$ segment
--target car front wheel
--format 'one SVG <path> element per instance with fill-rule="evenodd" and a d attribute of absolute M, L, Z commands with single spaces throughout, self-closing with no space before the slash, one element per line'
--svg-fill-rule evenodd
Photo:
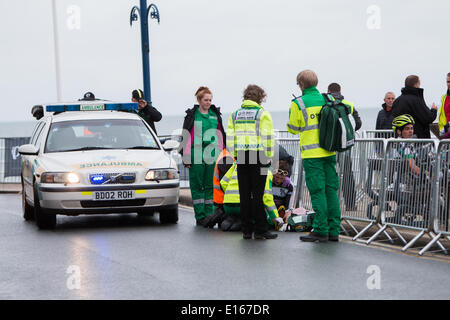
<path fill-rule="evenodd" d="M 34 220 L 34 210 L 32 206 L 27 203 L 26 198 L 25 191 L 23 183 L 22 184 L 22 206 L 23 216 L 24 220 L 29 221 Z"/>
<path fill-rule="evenodd" d="M 176 208 L 164 210 L 160 210 L 160 214 L 159 219 L 162 224 L 174 224 L 178 222 L 178 207 L 176 207 Z"/>
<path fill-rule="evenodd" d="M 36 188 L 36 185 L 33 189 L 34 197 L 34 215 L 36 222 L 37 225 L 39 229 L 54 229 L 56 226 L 56 214 L 48 213 L 43 210 L 40 206 L 39 199 Z"/>

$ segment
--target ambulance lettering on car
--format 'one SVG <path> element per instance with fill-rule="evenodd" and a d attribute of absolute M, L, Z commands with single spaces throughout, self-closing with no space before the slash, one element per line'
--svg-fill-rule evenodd
<path fill-rule="evenodd" d="M 35 220 L 40 229 L 55 228 L 58 215 L 72 215 L 106 213 L 136 212 L 141 215 L 151 215 L 158 211 L 161 223 L 176 223 L 178 218 L 179 178 L 177 165 L 168 152 L 179 147 L 179 142 L 168 140 L 162 145 L 155 133 L 136 113 L 138 103 L 121 103 L 102 101 L 46 105 L 45 117 L 39 118 L 29 143 L 20 147 L 19 152 L 22 156 L 22 199 L 23 215 L 26 220 Z M 40 110 L 35 106 L 32 110 Z"/>

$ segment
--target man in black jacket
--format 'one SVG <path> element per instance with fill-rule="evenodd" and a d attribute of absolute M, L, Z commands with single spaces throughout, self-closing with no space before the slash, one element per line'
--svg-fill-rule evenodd
<path fill-rule="evenodd" d="M 401 89 L 402 94 L 394 101 L 393 108 L 393 116 L 394 118 L 400 115 L 409 114 L 415 119 L 414 132 L 418 139 L 431 138 L 429 126 L 437 117 L 437 106 L 433 103 L 431 110 L 426 105 L 423 94 L 424 89 L 420 87 L 420 80 L 418 76 L 414 75 L 410 75 L 405 80 L 405 87 Z"/>
<path fill-rule="evenodd" d="M 142 117 L 149 125 L 155 133 L 156 134 L 157 134 L 156 129 L 154 123 L 160 121 L 162 118 L 162 114 L 154 107 L 150 104 L 148 104 L 144 97 L 143 91 L 139 89 L 137 89 L 132 91 L 132 101 L 137 103 L 139 104 L 138 115 Z"/>
<path fill-rule="evenodd" d="M 392 92 L 387 92 L 385 95 L 384 102 L 386 102 L 382 104 L 382 110 L 379 111 L 376 122 L 376 126 L 375 129 L 378 130 L 388 130 L 386 129 L 392 130 L 392 121 L 394 117 L 393 116 L 392 112 L 393 104 L 395 100 L 395 94 Z"/>

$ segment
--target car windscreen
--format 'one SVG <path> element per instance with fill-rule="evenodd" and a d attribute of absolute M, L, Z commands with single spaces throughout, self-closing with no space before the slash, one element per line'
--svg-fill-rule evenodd
<path fill-rule="evenodd" d="M 44 152 L 56 152 L 75 151 L 104 149 L 160 149 L 154 137 L 142 120 L 122 119 L 102 119 L 100 120 L 80 120 L 57 122 L 51 124 L 48 135 Z"/>

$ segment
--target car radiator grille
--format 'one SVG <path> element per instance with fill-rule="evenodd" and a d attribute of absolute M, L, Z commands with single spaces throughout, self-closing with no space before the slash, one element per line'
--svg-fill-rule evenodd
<path fill-rule="evenodd" d="M 121 184 L 134 183 L 136 180 L 136 173 L 132 172 L 133 173 L 121 173 L 119 177 L 115 178 L 114 177 L 118 175 L 120 174 L 118 173 L 106 173 L 90 174 L 89 177 L 91 184 Z M 94 183 L 92 179 L 97 176 L 101 176 L 104 177 L 104 183 Z"/>

